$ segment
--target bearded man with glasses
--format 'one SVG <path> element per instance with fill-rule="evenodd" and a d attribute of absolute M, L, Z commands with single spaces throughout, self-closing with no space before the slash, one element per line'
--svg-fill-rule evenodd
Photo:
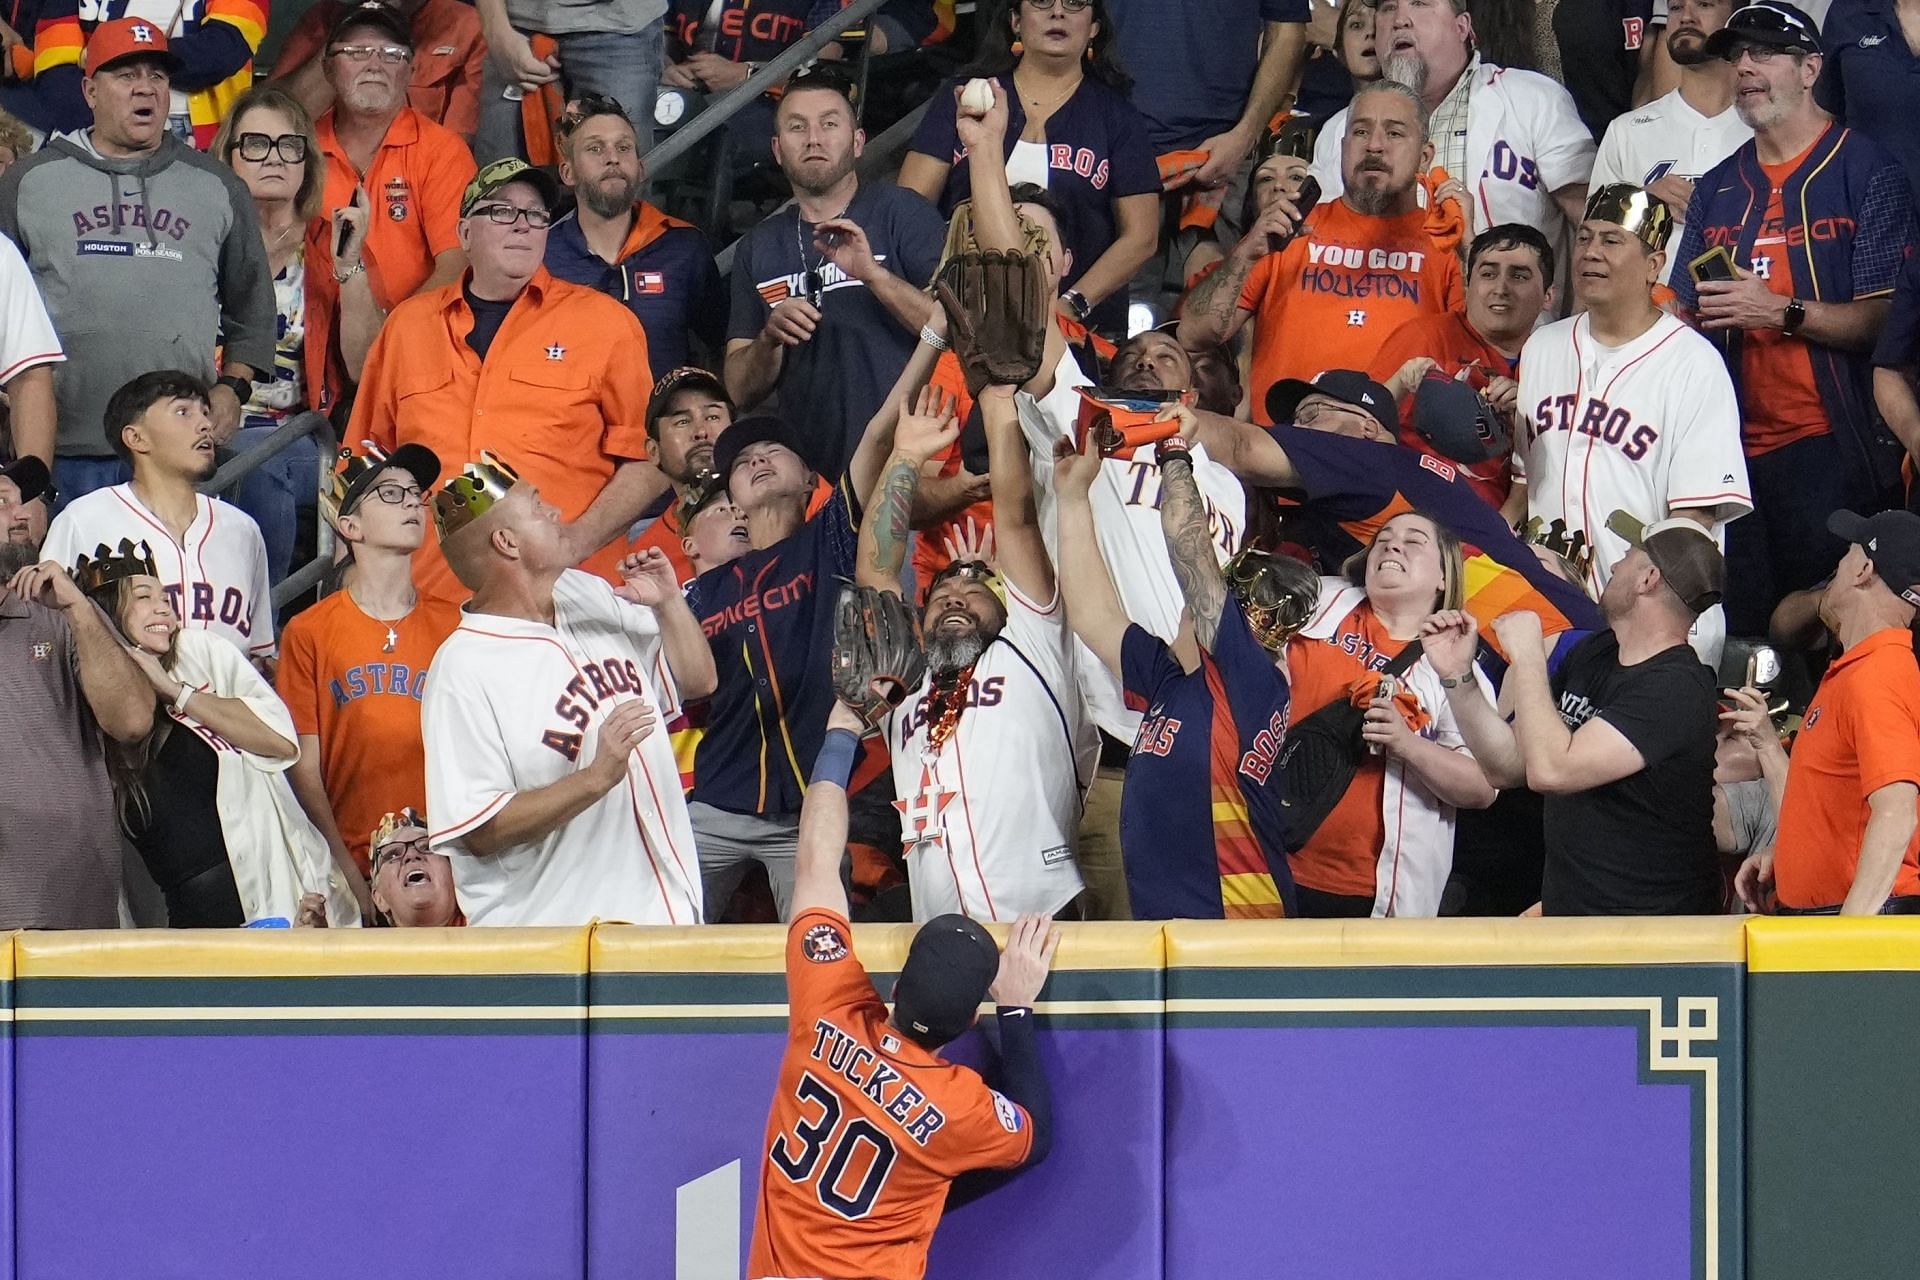
<path fill-rule="evenodd" d="M 325 177 L 320 216 L 310 221 L 306 236 L 309 296 L 306 363 L 311 406 L 330 414 L 358 379 L 376 327 L 355 322 L 356 315 L 388 313 L 406 297 L 456 282 L 467 263 L 456 234 L 460 193 L 476 172 L 471 152 L 459 136 L 408 104 L 408 86 L 414 54 L 409 24 L 393 10 L 374 2 L 349 9 L 332 28 L 321 63 L 334 103 L 315 122 Z"/>
<path fill-rule="evenodd" d="M 425 807 L 424 756 L 419 718 L 425 673 L 441 642 L 458 626 L 458 610 L 448 603 L 421 599 L 412 584 L 411 562 L 424 541 L 427 521 L 425 495 L 439 477 L 441 463 L 431 450 L 408 444 L 387 455 L 371 447 L 360 453 L 344 450 L 322 494 L 325 512 L 347 554 L 339 572 L 339 589 L 291 619 L 283 636 L 276 688 L 291 712 L 301 754 L 288 773 L 296 798 L 327 844 L 361 905 L 363 918 L 371 917 L 369 836 L 385 812 L 407 805 Z"/>
<path fill-rule="evenodd" d="M 394 309 L 371 348 L 346 439 L 369 439 L 388 451 L 408 443 L 424 444 L 443 457 L 476 457 L 483 449 L 512 453 L 523 477 L 562 511 L 567 562 L 616 582 L 627 529 L 665 490 L 669 481 L 648 458 L 646 414 L 652 384 L 645 333 L 628 308 L 595 290 L 554 278 L 542 264 L 559 188 L 551 176 L 518 160 L 502 160 L 484 167 L 462 195 L 458 235 L 470 265 L 461 280 L 408 298 Z M 432 541 L 415 561 L 415 582 L 431 598 L 458 602 L 467 597 Z"/>

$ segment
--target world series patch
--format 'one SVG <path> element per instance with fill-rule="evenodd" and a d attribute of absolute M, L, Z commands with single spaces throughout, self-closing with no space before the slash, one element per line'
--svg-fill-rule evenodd
<path fill-rule="evenodd" d="M 848 944 L 838 927 L 829 923 L 822 923 L 812 926 L 804 935 L 802 943 L 803 953 L 808 960 L 817 963 L 831 963 L 845 958 L 849 953 Z"/>
<path fill-rule="evenodd" d="M 1018 1107 L 997 1091 L 990 1090 L 997 1119 L 1003 1128 L 1011 1133 L 1019 1133 L 1023 1126 L 1023 1116 Z"/>

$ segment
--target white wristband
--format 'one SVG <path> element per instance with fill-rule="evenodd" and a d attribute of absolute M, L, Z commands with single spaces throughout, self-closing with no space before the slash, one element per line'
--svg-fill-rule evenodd
<path fill-rule="evenodd" d="M 182 680 L 179 691 L 171 704 L 173 712 L 184 716 L 187 703 L 191 695 L 198 691 L 195 688 Z"/>
<path fill-rule="evenodd" d="M 946 338 L 942 336 L 933 329 L 931 325 L 925 325 L 920 332 L 920 341 L 926 345 L 943 352 L 951 350 L 951 345 Z"/>

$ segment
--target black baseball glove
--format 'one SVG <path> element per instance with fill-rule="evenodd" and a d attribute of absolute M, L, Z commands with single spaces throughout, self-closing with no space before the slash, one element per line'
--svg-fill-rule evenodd
<path fill-rule="evenodd" d="M 977 398 L 988 385 L 1024 385 L 1039 373 L 1044 353 L 1047 322 L 1052 309 L 1039 259 L 1024 253 L 991 250 L 958 254 L 946 263 L 933 288 L 947 315 L 950 340 L 961 363 L 970 394 Z"/>
<path fill-rule="evenodd" d="M 923 682 L 927 663 L 921 645 L 918 620 L 909 605 L 896 593 L 850 584 L 844 586 L 838 603 L 832 669 L 836 693 L 870 728 Z"/>

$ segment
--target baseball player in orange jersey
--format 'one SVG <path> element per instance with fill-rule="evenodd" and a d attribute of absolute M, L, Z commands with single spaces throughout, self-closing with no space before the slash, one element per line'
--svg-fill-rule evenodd
<path fill-rule="evenodd" d="M 977 1170 L 1011 1170 L 1040 1162 L 1052 1141 L 1050 1097 L 1035 1045 L 1031 1006 L 1043 985 L 1059 938 L 1048 916 L 1023 916 L 1014 923 L 1004 956 L 981 925 L 955 914 L 931 919 L 917 932 L 893 992 L 891 1016 L 853 951 L 840 870 L 847 837 L 846 787 L 864 725 L 850 708 L 836 703 L 803 801 L 786 959 L 789 994 L 789 1039 L 771 1111 L 747 1280 L 920 1280 L 926 1270 L 928 1248 L 956 1177 Z M 988 993 L 998 1004 L 1001 1091 L 971 1069 L 942 1060 L 937 1050 L 969 1029 Z M 984 1188 L 977 1180 L 955 1195 Z"/>

